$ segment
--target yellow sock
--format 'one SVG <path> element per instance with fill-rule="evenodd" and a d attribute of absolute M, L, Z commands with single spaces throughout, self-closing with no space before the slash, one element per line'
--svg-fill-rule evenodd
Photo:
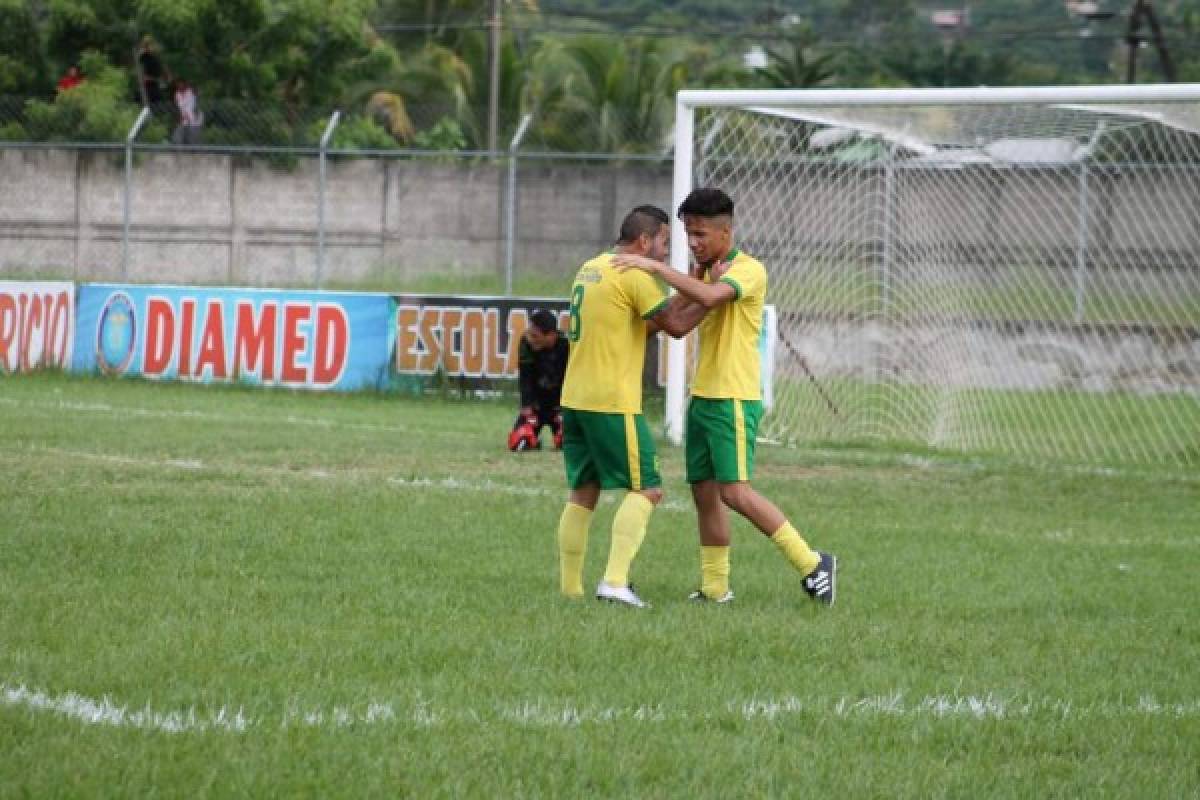
<path fill-rule="evenodd" d="M 564 595 L 575 598 L 583 596 L 582 574 L 590 521 L 593 512 L 585 507 L 568 502 L 561 515 L 558 530 L 558 544 L 560 563 L 560 580 L 561 590 Z"/>
<path fill-rule="evenodd" d="M 820 563 L 820 557 L 797 532 L 789 522 L 785 522 L 779 530 L 772 534 L 770 538 L 793 566 L 799 571 L 802 576 L 806 576 L 813 572 Z"/>
<path fill-rule="evenodd" d="M 714 600 L 722 598 L 728 592 L 729 586 L 730 562 L 730 546 L 702 546 L 701 558 L 702 562 L 702 582 L 701 591 L 708 598 Z"/>
<path fill-rule="evenodd" d="M 643 495 L 631 491 L 626 496 L 614 516 L 610 552 L 604 580 L 609 586 L 618 587 L 627 586 L 629 569 L 643 541 L 649 519 L 654 509 L 654 504 Z"/>

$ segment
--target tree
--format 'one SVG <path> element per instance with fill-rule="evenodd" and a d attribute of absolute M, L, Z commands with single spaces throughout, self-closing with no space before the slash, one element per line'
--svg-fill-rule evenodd
<path fill-rule="evenodd" d="M 47 74 L 47 67 L 42 53 L 41 38 L 30 5 L 20 0 L 0 0 L 0 94 L 31 94 L 49 91 L 57 74 Z"/>
<path fill-rule="evenodd" d="M 136 102 L 135 45 L 147 33 L 157 41 L 170 74 L 187 78 L 197 89 L 207 120 L 206 140 L 214 143 L 311 144 L 313 118 L 323 118 L 346 102 L 349 88 L 367 77 L 386 69 L 396 57 L 388 43 L 371 35 L 367 21 L 376 8 L 376 0 L 55 0 L 47 6 L 45 24 L 47 48 L 55 62 L 72 63 L 83 50 L 95 50 L 108 65 L 124 71 L 127 102 Z M 379 142 L 374 132 L 363 130 L 365 140 Z"/>
<path fill-rule="evenodd" d="M 253 100 L 280 98 L 294 105 L 330 106 L 338 101 L 347 85 L 371 70 L 387 55 L 376 50 L 389 48 L 383 41 L 368 38 L 368 18 L 375 11 L 376 0 L 56 0 L 47 7 L 46 25 L 49 54 L 60 64 L 72 63 L 84 49 L 102 53 L 111 65 L 133 71 L 135 48 L 144 34 L 156 38 L 170 73 L 186 76 L 204 96 Z"/>
<path fill-rule="evenodd" d="M 404 107 L 415 129 L 427 129 L 440 124 L 440 131 L 455 130 L 456 136 L 438 135 L 439 142 L 453 142 L 464 136 L 465 147 L 478 148 L 485 146 L 490 67 L 490 40 L 484 24 L 490 15 L 491 0 L 384 0 L 375 16 L 377 28 L 403 52 L 416 52 L 382 80 L 387 103 L 394 108 Z M 500 141 L 508 139 L 529 103 L 528 93 L 530 54 L 515 31 L 506 31 L 500 42 L 499 77 Z M 524 15 L 536 17 L 538 10 L 537 0 L 504 0 L 507 23 L 520 22 Z"/>
<path fill-rule="evenodd" d="M 444 118 L 453 120 L 460 130 L 457 120 L 465 115 L 474 75 L 468 66 L 452 49 L 429 41 L 405 60 L 397 55 L 378 73 L 359 82 L 348 90 L 348 101 L 355 106 L 365 103 L 366 111 L 378 121 L 399 141 L 407 143 L 413 141 L 419 129 L 431 127 Z"/>
<path fill-rule="evenodd" d="M 674 115 L 673 94 L 687 83 L 684 53 L 659 39 L 643 39 L 630 42 L 604 37 L 578 37 L 565 44 L 549 42 L 538 53 L 536 102 L 542 108 L 541 129 L 545 142 L 555 149 L 609 153 L 655 152 L 667 148 Z"/>
<path fill-rule="evenodd" d="M 533 59 L 521 52 L 514 35 L 506 35 L 501 38 L 498 83 L 498 146 L 504 146 L 511 138 L 524 112 L 531 110 L 536 102 L 534 95 L 536 82 L 531 74 Z M 481 32 L 471 32 L 463 36 L 458 51 L 467 69 L 475 79 L 468 84 L 460 117 L 464 131 L 473 147 L 482 148 L 486 146 L 489 83 L 487 78 L 490 72 L 490 47 L 485 34 Z"/>
<path fill-rule="evenodd" d="M 110 66 L 102 53 L 85 52 L 81 58 L 83 72 L 88 78 L 81 85 L 48 101 L 32 99 L 25 104 L 22 123 L 11 123 L 0 127 L 0 139 L 12 141 L 83 141 L 110 142 L 124 139 L 138 115 L 138 109 L 126 97 L 127 76 L 124 71 Z M 149 138 L 165 139 L 166 131 L 160 122 L 147 132 Z"/>
<path fill-rule="evenodd" d="M 757 79 L 760 85 L 769 88 L 811 88 L 826 85 L 835 77 L 834 62 L 836 57 L 831 53 L 819 53 L 812 47 L 811 34 L 807 32 L 799 32 L 788 46 L 780 48 L 767 48 L 768 64 L 766 68 L 757 71 Z"/>

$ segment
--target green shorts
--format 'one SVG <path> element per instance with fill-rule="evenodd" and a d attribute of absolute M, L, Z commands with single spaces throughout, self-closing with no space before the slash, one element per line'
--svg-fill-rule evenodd
<path fill-rule="evenodd" d="M 640 490 L 662 486 L 658 460 L 653 438 L 642 414 L 602 413 L 563 408 L 563 450 L 568 486 L 573 489 L 597 484 L 603 489 L 620 489 Z"/>
<path fill-rule="evenodd" d="M 692 397 L 689 404 L 686 423 L 686 479 L 689 484 L 712 479 L 722 483 L 748 481 L 752 477 L 756 435 L 762 412 L 762 401 Z"/>

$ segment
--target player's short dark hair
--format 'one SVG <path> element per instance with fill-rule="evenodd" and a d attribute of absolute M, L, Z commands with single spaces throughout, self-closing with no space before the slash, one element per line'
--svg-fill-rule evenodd
<path fill-rule="evenodd" d="M 707 218 L 722 216 L 734 216 L 734 202 L 725 192 L 716 188 L 698 188 L 690 192 L 678 208 L 678 216 L 691 215 Z"/>
<path fill-rule="evenodd" d="M 558 331 L 557 320 L 553 313 L 544 309 L 537 309 L 530 315 L 530 319 L 533 326 L 543 333 Z"/>
<path fill-rule="evenodd" d="M 664 210 L 652 205 L 642 205 L 635 208 L 626 216 L 621 225 L 619 233 L 619 243 L 626 244 L 634 242 L 640 236 L 644 234 L 652 236 L 656 235 L 662 226 L 670 224 L 670 218 Z"/>

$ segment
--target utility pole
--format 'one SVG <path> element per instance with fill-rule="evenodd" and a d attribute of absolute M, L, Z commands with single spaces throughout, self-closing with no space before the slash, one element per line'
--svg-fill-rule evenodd
<path fill-rule="evenodd" d="M 488 106 L 487 150 L 494 152 L 497 148 L 499 100 L 499 82 L 501 46 L 501 0 L 491 0 L 491 9 L 488 23 L 489 31 L 489 83 Z"/>
<path fill-rule="evenodd" d="M 1170 57 L 1159 21 L 1155 13 L 1152 0 L 1136 0 L 1130 15 L 1126 36 L 1128 46 L 1127 83 L 1136 83 L 1137 61 L 1138 51 L 1143 41 L 1140 33 L 1143 17 L 1148 22 L 1164 76 L 1168 82 L 1173 82 L 1177 79 L 1173 63 Z"/>
<path fill-rule="evenodd" d="M 949 84 L 949 73 L 950 55 L 954 45 L 962 36 L 969 25 L 970 15 L 968 4 L 964 3 L 962 8 L 933 11 L 931 15 L 931 20 L 934 26 L 941 32 L 942 46 L 942 86 L 946 88 Z"/>

